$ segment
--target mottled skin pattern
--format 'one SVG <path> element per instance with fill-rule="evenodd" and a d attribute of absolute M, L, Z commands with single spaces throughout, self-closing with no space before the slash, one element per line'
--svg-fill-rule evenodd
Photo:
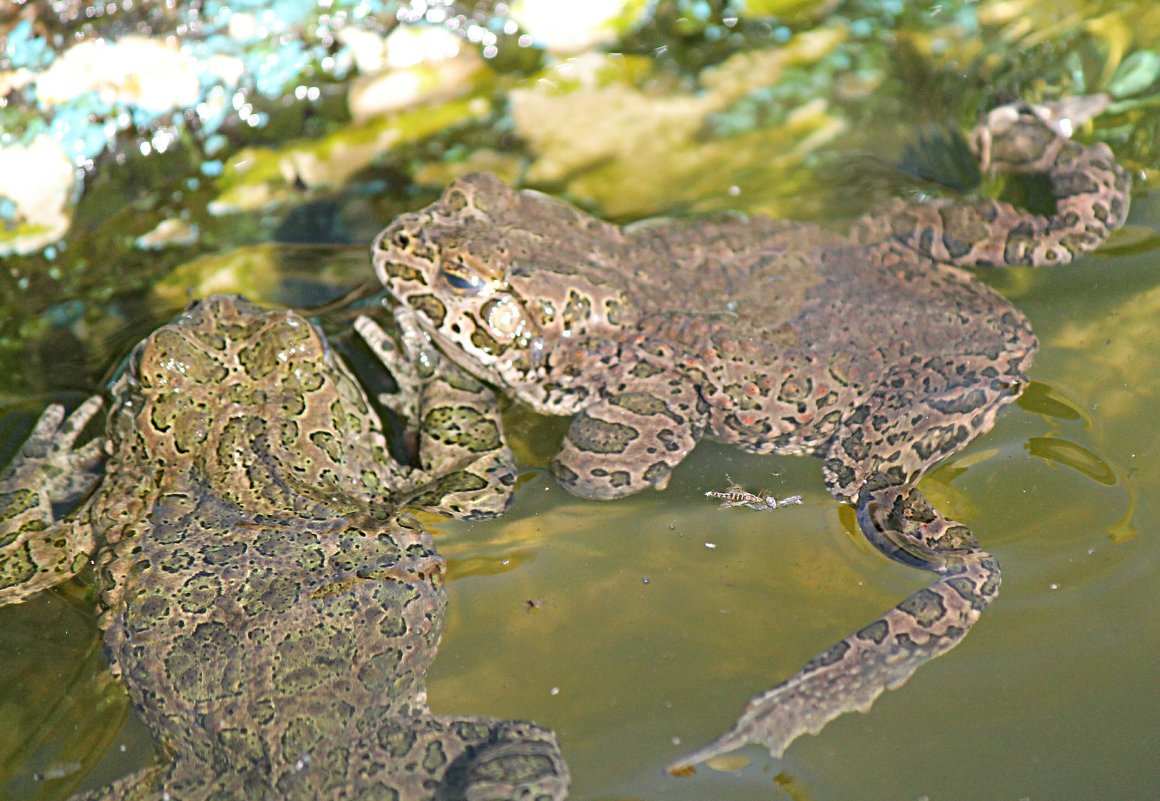
<path fill-rule="evenodd" d="M 265 312 L 234 296 L 199 301 L 139 345 L 114 389 L 103 478 L 99 472 L 101 440 L 74 450 L 75 437 L 100 406 L 93 398 L 66 419 L 58 406 L 49 407 L 0 485 L 0 604 L 15 601 L 73 575 L 95 551 L 108 654 L 167 759 L 84 797 L 88 799 L 367 799 L 563 798 L 568 776 L 551 732 L 526 722 L 431 715 L 423 679 L 438 646 L 445 606 L 444 565 L 427 532 L 397 507 L 407 503 L 453 514 L 496 514 L 507 508 L 514 471 L 485 387 L 426 354 L 423 397 L 406 401 L 421 417 L 419 469 L 392 461 L 378 419 L 359 386 L 311 323 L 291 312 Z M 369 320 L 359 323 L 383 358 L 405 372 L 411 369 Z M 71 517 L 53 522 L 52 503 L 75 499 L 94 482 L 97 489 Z"/>
<path fill-rule="evenodd" d="M 373 251 L 377 275 L 453 360 L 542 413 L 576 415 L 551 468 L 564 488 L 584 497 L 610 499 L 666 484 L 670 473 L 704 435 L 754 452 L 821 456 L 826 483 L 834 497 L 855 507 L 863 531 L 885 554 L 940 574 L 938 581 L 809 663 L 798 675 L 754 702 L 736 729 L 718 743 L 673 766 L 673 772 L 745 742 L 760 742 L 778 756 L 795 737 L 850 709 L 865 709 L 884 688 L 899 686 L 917 666 L 955 645 L 998 591 L 999 568 L 969 530 L 932 510 L 915 486 L 925 471 L 992 427 L 997 412 L 1021 392 L 1037 343 L 1024 316 L 960 267 L 1063 263 L 1098 246 L 1126 218 L 1130 179 L 1105 145 L 1084 146 L 1067 138 L 1074 126 L 1102 110 L 1108 99 L 1096 95 L 1047 106 L 1008 105 L 992 111 L 972 133 L 970 143 L 985 170 L 1047 174 L 1057 203 L 1053 215 L 1037 217 L 995 200 L 896 203 L 883 213 L 866 216 L 846 238 L 803 223 L 734 216 L 613 226 L 539 193 L 515 191 L 490 175 L 469 175 L 453 183 L 436 204 L 397 219 L 377 238 Z"/>

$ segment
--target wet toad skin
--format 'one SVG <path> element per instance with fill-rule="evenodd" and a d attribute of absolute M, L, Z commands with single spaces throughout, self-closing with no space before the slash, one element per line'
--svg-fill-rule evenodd
<path fill-rule="evenodd" d="M 0 603 L 15 602 L 71 576 L 95 553 L 108 654 L 167 759 L 84 798 L 247 799 L 565 797 L 568 774 L 551 732 L 527 722 L 432 715 L 423 680 L 437 649 L 445 609 L 444 565 L 428 533 L 398 507 L 405 503 L 467 518 L 505 511 L 515 473 L 496 419 L 485 414 L 490 393 L 474 380 L 437 365 L 399 383 L 422 386 L 422 397 L 402 399 L 421 419 L 419 468 L 392 461 L 377 417 L 359 386 L 311 323 L 291 312 L 266 312 L 235 297 L 214 297 L 197 303 L 139 345 L 118 382 L 104 440 L 74 448 L 77 436 L 101 404 L 92 398 L 66 419 L 60 406 L 49 407 L 14 463 L 0 477 Z M 359 324 L 380 356 L 404 376 L 417 370 L 365 319 Z M 52 505 L 75 500 L 94 484 L 92 495 L 73 515 L 55 521 Z"/>
<path fill-rule="evenodd" d="M 1021 393 L 1038 342 L 1020 311 L 961 268 L 1065 263 L 1099 246 L 1128 215 L 1130 179 L 1104 144 L 1086 146 L 1067 138 L 1072 129 L 1107 106 L 1107 97 L 1093 96 L 1033 107 L 1019 103 L 992 110 L 969 139 L 984 171 L 1047 174 L 1057 207 L 1049 216 L 1029 214 L 996 200 L 895 203 L 883 212 L 867 215 L 846 238 L 805 223 L 741 216 L 649 221 L 622 229 L 534 191 L 515 191 L 491 175 L 468 175 L 451 184 L 437 203 L 394 220 L 375 241 L 373 257 L 379 279 L 452 360 L 541 413 L 575 415 L 551 468 L 563 487 L 582 497 L 610 499 L 666 484 L 673 469 L 703 437 L 729 442 L 749 452 L 819 456 L 831 495 L 855 507 L 862 530 L 887 556 L 938 573 L 937 580 L 864 629 L 815 658 L 797 675 L 754 701 L 734 732 L 674 767 L 675 771 L 746 742 L 762 742 L 777 756 L 796 737 L 851 709 L 864 709 L 886 687 L 897 687 L 921 664 L 955 646 L 999 590 L 999 565 L 968 529 L 933 510 L 915 486 L 925 471 L 991 428 L 998 412 Z"/>

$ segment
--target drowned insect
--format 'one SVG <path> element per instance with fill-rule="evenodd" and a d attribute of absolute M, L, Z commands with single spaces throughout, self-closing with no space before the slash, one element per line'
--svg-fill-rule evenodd
<path fill-rule="evenodd" d="M 759 511 L 764 510 L 781 508 L 791 505 L 798 505 L 802 503 L 802 496 L 794 495 L 779 499 L 772 494 L 764 491 L 754 494 L 735 484 L 731 484 L 726 491 L 709 491 L 705 493 L 706 497 L 716 498 L 722 500 L 719 508 L 732 508 L 742 506 Z"/>

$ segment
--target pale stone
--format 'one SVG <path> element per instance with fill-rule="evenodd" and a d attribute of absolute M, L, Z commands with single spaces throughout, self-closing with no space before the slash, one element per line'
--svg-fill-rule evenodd
<path fill-rule="evenodd" d="M 200 93 L 197 63 L 180 50 L 175 39 L 155 39 L 139 36 L 127 36 L 115 42 L 98 39 L 80 43 L 67 51 L 36 79 L 36 92 L 39 103 L 49 106 L 65 103 L 90 92 L 96 92 L 107 104 L 127 104 L 158 114 L 187 107 L 196 103 Z"/>
<path fill-rule="evenodd" d="M 404 26 L 393 31 L 382 43 L 381 52 L 376 52 L 371 41 L 358 34 L 347 38 L 347 43 L 358 42 L 354 58 L 363 76 L 352 82 L 348 95 L 349 107 L 354 120 L 362 120 L 426 103 L 436 102 L 453 97 L 470 89 L 472 76 L 483 66 L 482 59 L 474 48 L 463 46 L 458 38 L 446 30 L 425 26 Z"/>
<path fill-rule="evenodd" d="M 79 188 L 79 181 L 75 168 L 59 145 L 47 135 L 40 135 L 27 144 L 16 144 L 0 148 L 0 199 L 6 199 L 15 206 L 15 213 L 0 228 L 0 254 L 34 252 L 60 239 L 68 230 L 71 220 L 71 201 Z"/>
<path fill-rule="evenodd" d="M 639 18 L 648 4 L 631 0 L 586 0 L 582 2 L 565 3 L 558 0 L 517 0 L 510 5 L 510 14 L 535 43 L 552 53 L 560 55 L 574 54 L 616 41 L 626 23 Z"/>

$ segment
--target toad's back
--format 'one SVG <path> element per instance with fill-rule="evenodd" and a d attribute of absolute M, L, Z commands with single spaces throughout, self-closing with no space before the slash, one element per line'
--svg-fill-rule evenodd
<path fill-rule="evenodd" d="M 632 287 L 640 318 L 638 328 L 648 339 L 668 344 L 687 370 L 699 364 L 706 374 L 700 389 L 716 412 L 709 433 L 759 452 L 816 452 L 836 430 L 841 414 L 897 366 L 935 360 L 956 365 L 964 384 L 979 381 L 978 368 L 997 380 L 1014 382 L 1026 372 L 1037 343 L 1024 316 L 996 293 L 961 269 L 916 257 L 913 251 L 889 244 L 869 248 L 805 223 L 759 219 L 724 218 L 692 225 L 667 221 L 630 230 L 637 254 L 649 254 L 647 268 L 637 263 L 622 280 Z"/>

